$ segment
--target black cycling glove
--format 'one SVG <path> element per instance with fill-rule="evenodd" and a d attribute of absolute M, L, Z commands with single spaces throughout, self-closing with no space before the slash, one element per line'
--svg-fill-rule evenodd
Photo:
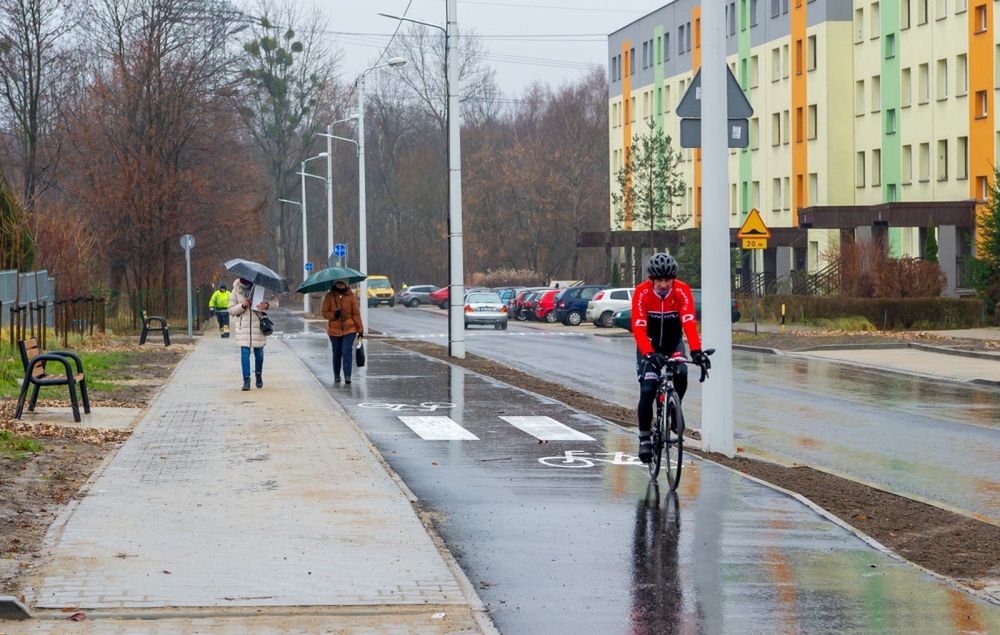
<path fill-rule="evenodd" d="M 694 363 L 706 370 L 709 370 L 711 367 L 710 357 L 700 350 L 695 350 L 691 352 L 691 358 Z"/>

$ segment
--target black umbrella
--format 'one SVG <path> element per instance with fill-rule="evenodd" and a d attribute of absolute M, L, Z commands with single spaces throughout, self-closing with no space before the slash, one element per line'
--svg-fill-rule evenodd
<path fill-rule="evenodd" d="M 250 281 L 253 285 L 258 285 L 276 292 L 285 292 L 289 291 L 287 281 L 274 271 L 266 266 L 255 262 L 237 258 L 226 262 L 225 265 L 226 269 L 240 277 Z"/>

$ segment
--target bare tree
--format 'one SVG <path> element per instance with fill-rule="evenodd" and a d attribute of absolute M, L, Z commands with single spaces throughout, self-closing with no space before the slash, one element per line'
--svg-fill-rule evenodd
<path fill-rule="evenodd" d="M 16 139 L 17 158 L 14 163 L 20 178 L 20 195 L 26 209 L 32 209 L 39 191 L 45 189 L 44 178 L 58 154 L 58 149 L 43 152 L 43 138 L 50 132 L 58 109 L 57 102 L 59 87 L 68 68 L 64 41 L 77 22 L 78 14 L 71 0 L 0 0 L 0 100 L 8 107 L 0 110 L 0 124 L 12 130 Z"/>
<path fill-rule="evenodd" d="M 247 128 L 257 146 L 270 181 L 273 199 L 266 209 L 265 226 L 272 234 L 271 255 L 280 273 L 299 270 L 290 263 L 299 239 L 299 209 L 289 210 L 278 198 L 295 198 L 300 162 L 307 157 L 322 126 L 331 118 L 327 115 L 335 108 L 333 78 L 337 57 L 324 42 L 322 15 L 316 9 L 305 14 L 293 0 L 261 0 L 255 7 L 259 17 L 252 26 L 252 37 L 245 43 L 241 67 L 246 83 L 242 90 L 243 102 L 240 112 Z"/>

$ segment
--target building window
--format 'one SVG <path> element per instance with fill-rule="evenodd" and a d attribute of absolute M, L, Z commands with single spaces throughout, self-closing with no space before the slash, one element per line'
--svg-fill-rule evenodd
<path fill-rule="evenodd" d="M 975 31 L 977 34 L 986 32 L 988 28 L 988 17 L 987 6 L 984 4 L 975 8 Z"/>
<path fill-rule="evenodd" d="M 967 9 L 967 0 L 955 0 L 956 7 L 955 12 L 957 14 L 965 12 Z"/>
<path fill-rule="evenodd" d="M 919 65 L 918 72 L 918 103 L 923 104 L 928 103 L 930 94 L 929 83 L 929 63 L 925 63 Z"/>
<path fill-rule="evenodd" d="M 956 59 L 956 75 L 955 79 L 956 83 L 956 96 L 962 96 L 967 94 L 968 86 L 968 71 L 967 54 L 959 54 Z"/>
<path fill-rule="evenodd" d="M 781 117 L 780 113 L 776 112 L 772 114 L 771 135 L 771 146 L 777 146 L 781 144 Z"/>
<path fill-rule="evenodd" d="M 785 177 L 783 180 L 783 186 L 782 197 L 783 209 L 788 210 L 790 209 L 791 201 L 791 181 L 789 177 Z"/>
<path fill-rule="evenodd" d="M 987 91 L 976 91 L 976 119 L 988 117 L 988 96 Z"/>
<path fill-rule="evenodd" d="M 806 66 L 807 71 L 814 71 L 817 67 L 817 39 L 815 35 L 807 37 Z"/>
<path fill-rule="evenodd" d="M 750 14 L 749 18 L 750 26 L 753 27 L 758 25 L 758 17 L 757 13 L 758 5 L 758 0 L 749 0 L 749 10 Z"/>
<path fill-rule="evenodd" d="M 670 112 L 672 108 L 671 93 L 671 88 L 669 84 L 664 87 L 664 112 Z"/>
<path fill-rule="evenodd" d="M 936 19 L 939 20 L 945 19 L 947 16 L 947 6 L 948 0 L 936 0 L 937 4 Z"/>
<path fill-rule="evenodd" d="M 897 201 L 897 189 L 895 184 L 887 184 L 886 191 L 886 202 L 893 202 Z"/>
<path fill-rule="evenodd" d="M 730 201 L 730 211 L 731 215 L 736 215 L 738 208 L 738 193 L 737 184 L 733 183 L 735 184 L 731 184 Z"/>
<path fill-rule="evenodd" d="M 771 19 L 779 17 L 780 13 L 780 0 L 771 0 Z"/>
<path fill-rule="evenodd" d="M 684 37 L 685 26 L 683 24 L 678 27 L 678 54 L 680 55 L 685 52 L 684 47 L 685 38 Z"/>
<path fill-rule="evenodd" d="M 865 187 L 866 172 L 865 165 L 865 151 L 860 151 L 856 153 L 856 187 L 861 188 Z"/>
<path fill-rule="evenodd" d="M 648 42 L 643 42 L 643 56 L 642 61 L 644 69 L 648 67 Z"/>
<path fill-rule="evenodd" d="M 755 88 L 759 86 L 759 59 L 757 55 L 753 55 L 750 59 L 750 64 L 749 73 L 750 77 L 749 86 L 751 88 Z"/>
<path fill-rule="evenodd" d="M 860 116 L 864 114 L 865 110 L 865 83 L 863 79 L 856 81 L 855 94 L 855 112 L 856 116 Z"/>
<path fill-rule="evenodd" d="M 901 172 L 901 180 L 903 184 L 910 184 L 912 181 L 912 145 L 902 145 Z"/>
<path fill-rule="evenodd" d="M 790 73 L 790 49 L 788 44 L 782 46 L 782 78 L 788 78 Z"/>
<path fill-rule="evenodd" d="M 791 131 L 790 110 L 785 110 L 782 114 L 782 141 L 785 145 L 789 144 L 791 137 Z"/>
<path fill-rule="evenodd" d="M 816 205 L 819 199 L 818 192 L 818 173 L 810 173 L 808 176 L 808 197 L 809 205 Z"/>
<path fill-rule="evenodd" d="M 872 179 L 871 186 L 876 187 L 881 185 L 881 149 L 874 149 L 872 152 L 872 173 L 871 171 Z"/>
<path fill-rule="evenodd" d="M 915 0 L 917 7 L 917 21 L 918 25 L 925 25 L 928 21 L 928 0 Z"/>
<path fill-rule="evenodd" d="M 780 211 L 781 207 L 781 197 L 782 195 L 781 178 L 772 178 L 772 211 Z"/>
<path fill-rule="evenodd" d="M 781 61 L 780 48 L 776 47 L 771 50 L 771 81 L 775 82 L 780 80 L 781 76 L 780 77 Z"/>
<path fill-rule="evenodd" d="M 947 59 L 939 59 L 936 64 L 936 98 L 939 100 L 945 100 L 948 96 L 948 81 L 947 77 L 948 73 L 947 64 Z"/>
<path fill-rule="evenodd" d="M 813 140 L 817 139 L 818 131 L 818 115 L 817 104 L 808 105 L 807 135 L 809 140 Z"/>
<path fill-rule="evenodd" d="M 877 75 L 872 77 L 871 88 L 871 112 L 879 112 L 881 109 L 881 85 L 880 76 Z"/>
<path fill-rule="evenodd" d="M 886 109 L 885 114 L 885 134 L 895 134 L 897 126 L 896 115 L 896 109 Z"/>
<path fill-rule="evenodd" d="M 637 66 L 634 61 L 635 55 L 635 48 L 631 48 L 628 58 L 628 64 L 630 72 L 629 75 L 634 75 L 635 71 L 635 67 Z"/>
<path fill-rule="evenodd" d="M 936 168 L 937 178 L 938 181 L 946 181 L 948 178 L 948 140 L 939 140 L 937 143 L 937 164 Z"/>
<path fill-rule="evenodd" d="M 982 201 L 987 201 L 989 198 L 989 185 L 988 178 L 984 176 L 979 176 L 981 177 L 977 177 L 977 186 L 978 198 Z"/>
<path fill-rule="evenodd" d="M 911 69 L 907 68 L 901 70 L 901 80 L 900 103 L 901 107 L 905 108 L 911 106 L 911 94 L 912 88 Z"/>
<path fill-rule="evenodd" d="M 735 35 L 736 31 L 737 16 L 736 11 L 736 6 L 735 2 L 729 3 L 728 12 L 728 18 L 729 35 Z"/>
<path fill-rule="evenodd" d="M 802 74 L 804 65 L 803 53 L 803 43 L 800 39 L 795 41 L 795 52 L 794 71 L 797 76 Z"/>
<path fill-rule="evenodd" d="M 896 43 L 894 34 L 887 34 L 884 45 L 885 50 L 884 53 L 886 59 L 891 59 L 895 57 L 896 51 Z"/>
<path fill-rule="evenodd" d="M 759 209 L 761 205 L 760 202 L 760 181 L 753 181 L 751 187 L 751 204 L 753 209 Z"/>
<path fill-rule="evenodd" d="M 864 38 L 863 8 L 859 8 L 855 10 L 854 17 L 854 21 L 855 43 L 857 44 L 863 42 Z"/>
<path fill-rule="evenodd" d="M 910 0 L 900 0 L 900 30 L 904 30 L 910 28 Z"/>
<path fill-rule="evenodd" d="M 685 36 L 685 41 L 686 51 L 689 52 L 692 50 L 692 27 L 690 22 L 686 23 Z M 700 39 L 698 38 L 698 46 L 700 47 Z M 699 32 L 696 37 L 700 38 L 700 31 Z M 697 21 L 696 24 L 700 24 Z"/>
<path fill-rule="evenodd" d="M 759 148 L 759 117 L 754 117 L 750 120 L 749 141 L 750 149 L 755 150 Z"/>
<path fill-rule="evenodd" d="M 921 182 L 926 182 L 930 180 L 930 151 L 929 153 L 930 143 L 921 143 L 919 147 L 919 172 L 918 177 Z"/>
<path fill-rule="evenodd" d="M 968 179 L 968 137 L 958 137 L 957 141 L 956 156 L 957 165 L 956 178 L 961 180 Z"/>
<path fill-rule="evenodd" d="M 803 109 L 798 107 L 795 112 L 795 137 L 796 143 L 802 143 L 805 138 L 805 125 Z"/>
<path fill-rule="evenodd" d="M 880 5 L 878 1 L 871 4 L 870 19 L 870 37 L 873 39 L 879 37 L 880 33 Z"/>

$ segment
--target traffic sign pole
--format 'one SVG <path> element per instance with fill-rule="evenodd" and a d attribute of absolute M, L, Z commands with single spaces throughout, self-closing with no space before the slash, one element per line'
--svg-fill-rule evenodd
<path fill-rule="evenodd" d="M 191 234 L 186 234 L 181 237 L 180 242 L 181 247 L 185 250 L 187 293 L 187 330 L 189 339 L 193 337 L 193 312 L 192 289 L 191 256 L 191 251 L 195 244 L 195 239 Z"/>

